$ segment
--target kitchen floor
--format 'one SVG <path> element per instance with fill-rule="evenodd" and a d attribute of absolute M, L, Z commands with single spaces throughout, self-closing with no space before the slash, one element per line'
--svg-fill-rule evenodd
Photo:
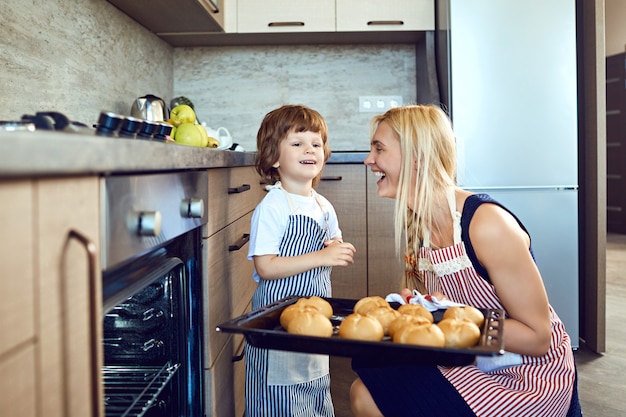
<path fill-rule="evenodd" d="M 626 315 L 626 257 L 626 235 L 608 234 L 607 240 L 606 260 L 607 264 L 606 283 L 606 353 L 597 354 L 583 347 L 574 352 L 579 374 L 579 393 L 582 409 L 585 416 L 611 416 L 626 415 L 626 379 L 623 374 L 626 370 L 626 327 L 623 322 Z M 349 405 L 349 386 L 356 377 L 350 366 L 350 358 L 331 357 L 331 389 L 337 417 L 352 417 Z"/>

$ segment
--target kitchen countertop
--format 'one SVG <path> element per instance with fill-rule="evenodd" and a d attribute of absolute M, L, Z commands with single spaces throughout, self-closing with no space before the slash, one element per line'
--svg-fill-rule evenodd
<path fill-rule="evenodd" d="M 86 134 L 49 131 L 21 132 L 0 132 L 0 178 L 90 175 L 98 175 L 202 169 L 253 165 L 255 153 L 223 150 L 205 149 L 152 141 L 99 136 Z M 362 163 L 368 152 L 338 152 L 333 153 L 328 163 Z"/>

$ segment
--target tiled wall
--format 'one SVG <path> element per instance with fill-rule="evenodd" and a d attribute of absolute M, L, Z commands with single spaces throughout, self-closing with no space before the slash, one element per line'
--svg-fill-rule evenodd
<path fill-rule="evenodd" d="M 174 52 L 174 94 L 186 96 L 194 103 L 200 120 L 215 128 L 224 125 L 231 133 L 235 142 L 242 144 L 246 150 L 256 149 L 256 133 L 263 116 L 269 111 L 285 103 L 304 104 L 317 110 L 325 117 L 329 126 L 329 139 L 333 150 L 369 150 L 369 121 L 374 113 L 359 113 L 359 96 L 385 95 L 402 96 L 405 104 L 416 100 L 416 68 L 415 47 L 410 45 L 301 45 L 268 47 L 263 46 L 247 47 L 176 48 Z"/>
<path fill-rule="evenodd" d="M 16 120 L 26 113 L 54 110 L 63 112 L 72 119 L 88 124 L 95 123 L 101 110 L 107 110 L 128 115 L 134 98 L 149 93 L 165 96 L 172 95 L 172 48 L 154 35 L 144 29 L 105 0 L 3 0 L 0 20 L 0 120 Z"/>
<path fill-rule="evenodd" d="M 175 96 L 184 95 L 193 101 L 200 120 L 215 128 L 224 126 L 246 150 L 254 150 L 257 129 L 264 115 L 269 111 L 285 103 L 298 103 L 313 107 L 327 119 L 332 150 L 368 150 L 369 122 L 373 113 L 359 113 L 358 98 L 364 95 L 400 95 L 406 104 L 414 102 L 416 95 L 416 53 L 413 45 L 323 45 L 183 48 L 172 48 L 104 0 L 4 0 L 0 17 L 0 120 L 16 120 L 26 113 L 51 110 L 61 111 L 72 119 L 92 125 L 102 109 L 128 115 L 134 98 L 150 93 L 164 98 L 167 103 Z"/>

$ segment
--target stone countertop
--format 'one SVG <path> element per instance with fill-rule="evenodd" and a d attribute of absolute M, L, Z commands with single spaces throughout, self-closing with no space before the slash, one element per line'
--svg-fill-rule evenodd
<path fill-rule="evenodd" d="M 37 131 L 33 132 L 0 132 L 0 178 L 93 175 L 170 171 L 245 166 L 254 164 L 254 152 L 240 152 L 224 150 L 203 149 L 174 144 L 143 140 L 49 131 Z M 362 163 L 367 152 L 333 152 L 329 163 Z"/>

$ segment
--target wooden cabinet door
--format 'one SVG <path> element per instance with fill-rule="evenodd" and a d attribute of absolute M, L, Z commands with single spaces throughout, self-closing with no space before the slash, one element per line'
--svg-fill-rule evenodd
<path fill-rule="evenodd" d="M 34 188 L 31 181 L 9 181 L 0 183 L 0 228 L 2 237 L 0 243 L 0 408 L 2 415 L 17 417 L 30 417 L 36 415 L 35 384 L 36 379 L 35 358 L 35 315 L 34 270 L 36 266 L 34 243 L 35 239 L 34 208 Z"/>
<path fill-rule="evenodd" d="M 237 24 L 239 33 L 268 33 L 291 32 L 332 32 L 336 31 L 335 16 L 335 0 L 319 0 L 315 1 L 303 0 L 238 0 L 238 17 Z"/>
<path fill-rule="evenodd" d="M 333 298 L 344 298 L 357 299 L 367 295 L 367 258 L 368 252 L 366 206 L 366 185 L 365 181 L 366 167 L 361 164 L 327 164 L 324 169 L 322 179 L 316 188 L 317 192 L 327 198 L 333 206 L 338 216 L 339 227 L 342 231 L 344 241 L 352 243 L 356 249 L 354 264 L 346 267 L 333 267 L 331 277 Z"/>
<path fill-rule="evenodd" d="M 426 31 L 435 29 L 435 7 L 434 0 L 389 0 L 384 2 L 371 0 L 336 0 L 337 32 L 362 31 Z"/>
<path fill-rule="evenodd" d="M 394 215 L 395 199 L 384 198 L 377 196 L 377 178 L 370 174 L 367 178 L 367 208 L 368 242 L 367 262 L 368 266 L 368 295 L 378 295 L 384 297 L 390 293 L 395 293 L 399 292 L 404 269 L 403 252 L 403 245 L 401 240 L 401 254 L 396 254 L 395 245 L 394 222 Z"/>
<path fill-rule="evenodd" d="M 100 347 L 92 344 L 92 331 L 100 332 L 100 326 L 93 328 L 91 321 L 92 307 L 90 296 L 93 290 L 96 301 L 101 299 L 100 284 L 99 264 L 97 256 L 100 239 L 99 214 L 99 178 L 92 178 L 38 180 L 36 185 L 38 234 L 37 251 L 39 258 L 37 266 L 39 310 L 37 318 L 40 330 L 36 352 L 39 371 L 38 397 L 41 401 L 41 415 L 48 417 L 82 417 L 96 414 L 103 415 L 100 398 L 93 398 L 101 392 L 99 371 L 94 375 L 94 370 L 100 370 L 101 355 L 97 354 L 96 363 L 92 363 L 92 346 L 99 351 Z M 95 304 L 97 318 L 101 317 L 101 304 Z M 84 242 L 74 236 L 75 231 L 88 240 Z M 96 284 L 90 288 L 90 282 Z"/>

